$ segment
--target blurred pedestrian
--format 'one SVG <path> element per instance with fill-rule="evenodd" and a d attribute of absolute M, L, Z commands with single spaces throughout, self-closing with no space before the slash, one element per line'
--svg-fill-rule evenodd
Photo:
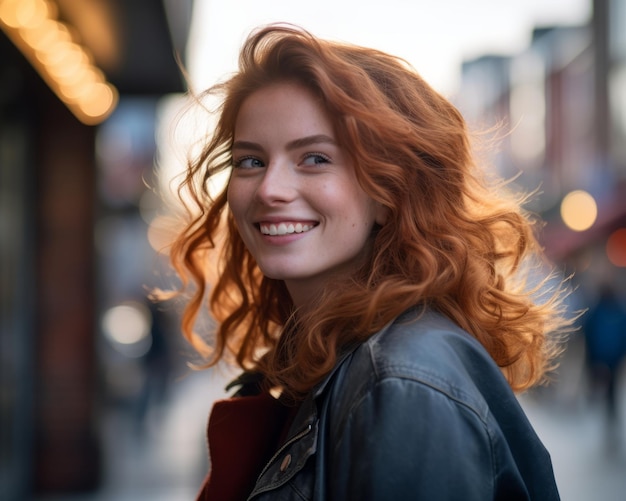
<path fill-rule="evenodd" d="M 171 322 L 168 313 L 152 301 L 147 301 L 148 311 L 150 315 L 150 342 L 149 347 L 139 359 L 144 374 L 143 383 L 135 405 L 135 421 L 136 435 L 141 438 L 149 429 L 148 416 L 153 415 L 157 421 L 162 418 L 161 414 L 167 401 L 170 380 L 172 376 L 173 368 L 172 354 L 168 340 L 170 333 Z"/>
<path fill-rule="evenodd" d="M 616 443 L 613 433 L 617 431 L 618 417 L 618 411 L 617 407 L 619 371 L 626 357 L 626 309 L 612 286 L 607 283 L 600 287 L 598 300 L 590 309 L 584 317 L 583 331 L 585 336 L 586 360 L 592 390 L 594 395 L 599 395 L 604 403 L 608 422 L 607 431 L 610 445 Z"/>
<path fill-rule="evenodd" d="M 171 257 L 184 283 L 196 283 L 183 318 L 183 332 L 212 365 L 223 359 L 236 361 L 245 372 L 232 386 L 239 388 L 234 397 L 215 404 L 209 423 L 211 470 L 197 499 L 360 499 L 558 500 L 550 458 L 512 393 L 540 383 L 557 350 L 546 334 L 564 328 L 560 288 L 541 298 L 526 286 L 532 260 L 540 251 L 520 202 L 482 174 L 471 153 L 470 138 L 460 113 L 400 59 L 375 50 L 322 40 L 296 28 L 271 26 L 252 34 L 241 51 L 239 72 L 207 94 L 221 93 L 224 99 L 213 135 L 188 171 L 185 184 L 198 208 L 172 247 Z M 211 346 L 192 330 L 209 286 L 211 312 L 219 324 Z M 209 178 L 230 169 L 229 185 L 214 198 L 209 193 Z M 211 250 L 221 247 L 215 283 L 208 283 Z"/>

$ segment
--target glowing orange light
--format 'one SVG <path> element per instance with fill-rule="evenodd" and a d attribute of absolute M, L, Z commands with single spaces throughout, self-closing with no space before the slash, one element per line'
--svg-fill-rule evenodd
<path fill-rule="evenodd" d="M 16 11 L 15 18 L 20 26 L 29 27 L 35 27 L 42 23 L 49 16 L 48 2 L 41 0 L 23 0 L 18 3 L 13 2 L 16 7 Z"/>
<path fill-rule="evenodd" d="M 612 264 L 618 267 L 626 267 L 626 228 L 622 228 L 613 232 L 608 238 L 606 246 L 606 253 L 609 260 Z"/>
<path fill-rule="evenodd" d="M 18 17 L 19 9 L 18 0 L 5 0 L 4 2 L 0 2 L 0 18 L 5 25 L 10 28 L 16 28 L 20 26 L 20 21 Z"/>
<path fill-rule="evenodd" d="M 108 112 L 114 104 L 117 98 L 117 95 L 112 86 L 104 83 L 95 83 L 90 90 L 90 99 L 83 103 L 81 103 L 80 110 L 88 117 L 92 117 L 95 119 L 104 115 Z"/>
<path fill-rule="evenodd" d="M 598 211 L 596 201 L 590 194 L 583 190 L 576 190 L 567 194 L 562 201 L 560 210 L 563 221 L 569 228 L 575 231 L 584 231 L 590 228 L 596 221 Z"/>
<path fill-rule="evenodd" d="M 73 40 L 71 32 L 66 25 L 56 19 L 57 15 L 56 5 L 47 0 L 0 0 L 0 26 L 31 63 L 50 87 L 81 122 L 90 125 L 94 125 L 106 119 L 117 105 L 118 99 L 117 91 L 106 79 L 103 73 L 93 65 L 91 56 L 83 46 Z"/>

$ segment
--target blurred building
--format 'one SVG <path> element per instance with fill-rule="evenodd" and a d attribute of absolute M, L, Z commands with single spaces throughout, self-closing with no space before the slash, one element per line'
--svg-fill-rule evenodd
<path fill-rule="evenodd" d="M 626 0 L 594 0 L 592 19 L 584 26 L 539 27 L 534 30 L 529 46 L 519 53 L 508 55 L 487 55 L 463 62 L 462 81 L 457 103 L 473 127 L 484 129 L 500 124 L 497 134 L 500 148 L 492 162 L 506 178 L 520 174 L 516 181 L 526 191 L 538 190 L 539 194 L 531 202 L 530 209 L 539 213 L 547 221 L 541 237 L 549 256 L 558 263 L 570 266 L 578 273 L 590 273 L 593 284 L 609 280 L 626 294 L 626 24 Z"/>
<path fill-rule="evenodd" d="M 144 122 L 154 120 L 154 101 L 162 95 L 186 91 L 179 65 L 183 58 L 192 9 L 192 0 L 0 0 L 0 476 L 3 500 L 29 499 L 36 493 L 68 492 L 95 489 L 99 482 L 101 453 L 96 431 L 101 388 L 98 376 L 97 345 L 99 291 L 94 235 L 95 221 L 112 210 L 96 188 L 99 176 L 96 146 L 100 130 L 123 110 L 145 109 Z M 131 200 L 118 211 L 133 212 Z M 149 168 L 152 164 L 149 151 L 142 152 Z M 116 178 L 119 193 L 127 180 Z"/>

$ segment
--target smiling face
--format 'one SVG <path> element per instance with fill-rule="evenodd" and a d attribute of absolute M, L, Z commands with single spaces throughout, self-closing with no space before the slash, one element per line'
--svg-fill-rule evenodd
<path fill-rule="evenodd" d="M 361 263 L 371 244 L 371 235 L 374 224 L 383 222 L 381 209 L 359 186 L 349 157 L 336 140 L 331 120 L 319 101 L 308 89 L 293 83 L 278 83 L 256 91 L 244 101 L 236 120 L 232 152 L 233 168 L 228 188 L 228 202 L 243 241 L 265 275 L 274 279 L 284 280 L 295 304 L 302 305 L 332 277 L 351 272 Z"/>

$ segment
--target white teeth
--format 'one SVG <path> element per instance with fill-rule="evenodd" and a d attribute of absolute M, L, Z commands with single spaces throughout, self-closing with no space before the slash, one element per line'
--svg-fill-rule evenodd
<path fill-rule="evenodd" d="M 295 224 L 291 223 L 279 223 L 278 225 L 274 224 L 265 225 L 265 224 L 260 225 L 260 229 L 263 234 L 268 235 L 274 236 L 279 235 L 279 236 L 296 233 L 301 233 L 306 232 L 313 228 L 313 225 L 303 224 L 299 222 Z"/>

